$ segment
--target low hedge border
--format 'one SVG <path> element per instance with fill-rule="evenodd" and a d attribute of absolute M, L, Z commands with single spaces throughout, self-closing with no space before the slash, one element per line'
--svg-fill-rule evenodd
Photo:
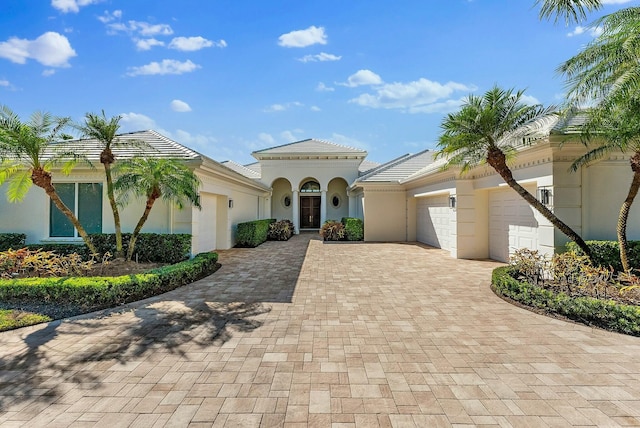
<path fill-rule="evenodd" d="M 578 322 L 612 331 L 635 336 L 640 336 L 640 307 L 619 304 L 611 300 L 602 300 L 589 297 L 571 297 L 564 293 L 557 293 L 517 280 L 511 276 L 511 269 L 508 265 L 494 269 L 492 276 L 492 288 L 496 294 L 503 296 L 531 308 L 553 314 L 557 314 Z"/>
<path fill-rule="evenodd" d="M 345 236 L 346 240 L 351 241 L 362 241 L 364 238 L 364 227 L 363 222 L 360 218 L 344 217 L 341 220 L 341 222 L 345 228 Z"/>
<path fill-rule="evenodd" d="M 9 249 L 16 249 L 23 248 L 25 244 L 26 238 L 26 234 L 18 233 L 0 233 L 0 251 L 5 251 Z"/>
<path fill-rule="evenodd" d="M 620 260 L 619 245 L 618 241 L 603 241 L 591 240 L 586 242 L 592 253 L 593 264 L 605 267 L 612 266 L 617 272 L 624 271 Z M 640 241 L 628 241 L 628 250 L 629 263 L 632 268 L 640 269 Z M 567 250 L 575 252 L 580 255 L 584 255 L 582 251 L 573 241 L 566 244 Z"/>
<path fill-rule="evenodd" d="M 175 264 L 154 269 L 142 274 L 135 274 L 116 277 L 78 277 L 56 278 L 28 278 L 5 280 L 0 280 L 0 300 L 6 305 L 18 306 L 22 304 L 39 303 L 45 302 L 49 304 L 60 305 L 67 305 L 81 308 L 83 313 L 106 308 L 113 307 L 161 294 L 195 281 L 216 271 L 218 257 L 217 253 L 201 253 L 193 259 Z"/>

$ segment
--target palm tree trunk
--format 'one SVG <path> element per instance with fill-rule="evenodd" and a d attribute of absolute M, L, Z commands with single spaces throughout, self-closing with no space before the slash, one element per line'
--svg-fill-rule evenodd
<path fill-rule="evenodd" d="M 498 147 L 490 149 L 487 158 L 487 163 L 494 168 L 507 184 L 513 189 L 534 208 L 570 239 L 575 242 L 582 251 L 591 259 L 591 250 L 585 242 L 573 229 L 563 222 L 550 210 L 523 187 L 513 178 L 512 172 L 506 163 L 506 158 L 504 153 Z"/>
<path fill-rule="evenodd" d="M 112 211 L 114 220 L 116 247 L 115 258 L 123 258 L 124 256 L 122 240 L 121 221 L 120 220 L 119 211 L 115 199 L 114 192 L 114 188 L 112 176 L 111 171 L 111 163 L 103 163 L 104 167 L 106 179 L 107 187 L 107 194 Z"/>
<path fill-rule="evenodd" d="M 621 207 L 619 214 L 617 226 L 617 233 L 619 245 L 620 257 L 624 272 L 630 272 L 631 268 L 628 257 L 628 243 L 626 233 L 628 216 L 632 204 L 640 188 L 640 151 L 638 151 L 630 159 L 631 168 L 634 174 L 627 196 Z"/>
<path fill-rule="evenodd" d="M 150 212 L 154 203 L 157 198 L 153 193 L 147 200 L 146 204 L 145 209 L 134 230 L 130 238 L 128 246 L 127 256 L 126 260 L 131 262 L 134 251 L 136 241 L 139 234 L 144 224 L 147 220 Z"/>

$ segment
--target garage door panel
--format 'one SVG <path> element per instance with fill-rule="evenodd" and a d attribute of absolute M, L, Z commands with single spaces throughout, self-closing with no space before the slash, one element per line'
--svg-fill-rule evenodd
<path fill-rule="evenodd" d="M 434 197 L 417 199 L 417 240 L 428 245 L 445 249 L 449 249 L 450 247 L 451 210 L 448 206 L 448 195 Z"/>
<path fill-rule="evenodd" d="M 507 262 L 510 256 L 516 249 L 523 248 L 537 249 L 537 222 L 533 214 L 533 208 L 512 189 L 491 190 L 489 197 L 489 255 L 491 259 Z M 535 192 L 535 188 L 531 188 L 527 191 Z"/>

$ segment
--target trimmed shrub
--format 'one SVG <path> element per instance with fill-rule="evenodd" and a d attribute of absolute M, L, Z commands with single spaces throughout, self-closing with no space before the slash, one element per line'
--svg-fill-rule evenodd
<path fill-rule="evenodd" d="M 344 225 L 340 222 L 333 220 L 326 220 L 319 232 L 325 241 L 329 240 L 332 241 L 336 241 L 344 239 L 345 235 L 345 229 Z"/>
<path fill-rule="evenodd" d="M 188 259 L 191 249 L 191 234 L 170 234 L 140 233 L 137 239 L 133 259 L 142 262 L 168 263 L 173 264 Z M 91 234 L 90 237 L 100 255 L 108 252 L 114 255 L 116 247 L 115 238 L 115 234 Z M 123 233 L 123 251 L 126 253 L 131 235 L 130 233 Z"/>
<path fill-rule="evenodd" d="M 4 280 L 0 281 L 0 301 L 18 305 L 22 303 L 36 302 L 40 303 L 46 302 L 64 305 L 72 305 L 80 307 L 85 311 L 89 311 L 112 307 L 160 294 L 197 280 L 215 271 L 218 257 L 217 253 L 201 253 L 191 260 L 151 270 L 146 273 L 113 277 L 78 277 L 56 278 L 31 278 Z"/>
<path fill-rule="evenodd" d="M 363 222 L 360 218 L 343 217 L 340 222 L 344 225 L 345 231 L 346 240 L 351 241 L 362 241 L 364 238 L 364 227 Z"/>
<path fill-rule="evenodd" d="M 9 249 L 19 249 L 25 247 L 26 235 L 21 233 L 0 233 L 0 251 L 5 251 Z"/>
<path fill-rule="evenodd" d="M 496 293 L 528 306 L 550 313 L 556 313 L 579 322 L 613 331 L 636 336 L 640 336 L 640 307 L 636 306 L 619 304 L 612 300 L 603 300 L 590 297 L 571 297 L 562 292 L 556 293 L 525 282 L 521 282 L 513 277 L 515 273 L 511 265 L 494 269 L 492 276 L 492 287 Z"/>
<path fill-rule="evenodd" d="M 289 220 L 280 220 L 270 224 L 269 223 L 268 240 L 285 241 L 290 239 L 295 231 L 293 223 Z"/>
<path fill-rule="evenodd" d="M 262 220 L 257 220 L 248 222 L 240 223 L 237 226 L 236 247 L 253 248 L 263 243 L 267 240 L 269 228 L 270 224 L 275 222 L 275 219 L 266 219 Z"/>
<path fill-rule="evenodd" d="M 592 240 L 586 242 L 592 252 L 592 262 L 596 265 L 607 267 L 611 266 L 617 271 L 623 270 L 619 254 L 619 245 L 617 241 L 600 241 Z M 629 261 L 631 268 L 640 269 L 640 241 L 628 241 L 629 249 Z M 579 247 L 573 241 L 566 244 L 568 251 L 574 251 L 579 254 L 583 254 Z"/>

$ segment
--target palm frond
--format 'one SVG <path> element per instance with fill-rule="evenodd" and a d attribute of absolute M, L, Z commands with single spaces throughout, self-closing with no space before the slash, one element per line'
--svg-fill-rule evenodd
<path fill-rule="evenodd" d="M 566 25 L 568 25 L 573 22 L 577 23 L 585 20 L 587 16 L 587 12 L 600 9 L 603 3 L 599 0 L 536 0 L 535 5 L 542 4 L 539 15 L 541 19 L 550 19 L 552 16 L 557 24 L 559 19 L 564 20 Z"/>
<path fill-rule="evenodd" d="M 33 183 L 31 179 L 31 175 L 29 170 L 22 169 L 13 174 L 9 180 L 7 192 L 7 198 L 9 202 L 22 202 L 29 190 Z"/>

